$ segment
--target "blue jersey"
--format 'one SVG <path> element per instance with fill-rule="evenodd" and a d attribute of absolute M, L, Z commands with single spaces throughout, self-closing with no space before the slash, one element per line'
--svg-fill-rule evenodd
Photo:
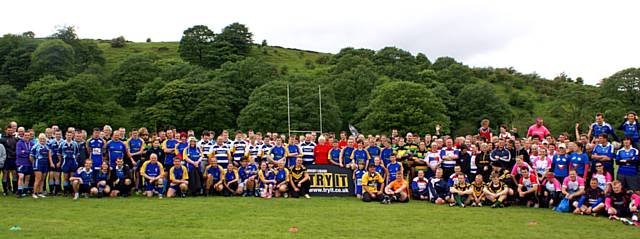
<path fill-rule="evenodd" d="M 282 146 L 274 146 L 274 147 L 270 149 L 269 154 L 274 159 L 272 160 L 276 161 L 280 160 L 286 156 L 286 149 Z"/>
<path fill-rule="evenodd" d="M 59 141 L 55 139 L 52 139 L 47 142 L 47 146 L 51 152 L 52 160 L 54 164 L 57 164 L 59 161 L 58 157 L 60 144 L 64 141 L 63 140 L 59 140 Z"/>
<path fill-rule="evenodd" d="M 186 163 L 186 159 L 188 159 L 195 162 L 199 160 L 202 156 L 202 154 L 199 147 L 188 147 L 184 149 L 183 153 L 183 157 L 184 161 L 183 162 L 186 166 L 189 171 L 191 171 L 196 168 L 195 167 L 194 165 L 190 163 Z"/>
<path fill-rule="evenodd" d="M 77 147 L 78 155 L 77 153 L 76 159 L 77 165 L 81 165 L 88 157 L 87 152 L 86 142 L 84 141 L 75 141 Z"/>
<path fill-rule="evenodd" d="M 62 141 L 59 146 L 59 150 L 58 154 L 61 155 L 62 160 L 62 164 L 63 166 L 68 165 L 72 165 L 70 166 L 76 165 L 76 158 L 78 155 L 78 148 L 76 142 L 72 141 L 70 143 L 66 141 Z"/>
<path fill-rule="evenodd" d="M 369 154 L 370 158 L 369 163 L 370 164 L 374 163 L 374 159 L 377 157 L 380 157 L 381 151 L 381 150 L 379 147 L 375 146 L 370 146 L 366 148 L 366 149 Z"/>
<path fill-rule="evenodd" d="M 595 122 L 591 124 L 591 136 L 595 138 L 603 134 L 610 135 L 612 135 L 615 140 L 618 141 L 618 138 L 614 131 L 612 126 L 610 124 L 603 122 L 601 125 L 596 122 Z"/>
<path fill-rule="evenodd" d="M 250 177 L 255 176 L 257 173 L 257 166 L 253 164 L 249 164 L 245 167 L 240 167 L 238 171 L 239 176 L 242 181 L 246 180 Z"/>
<path fill-rule="evenodd" d="M 34 159 L 33 164 L 34 162 L 34 168 L 36 168 L 38 164 L 39 165 L 43 164 L 45 165 L 49 165 L 49 153 L 51 152 L 49 148 L 45 145 L 39 144 L 35 144 L 31 149 L 30 156 Z"/>
<path fill-rule="evenodd" d="M 595 154 L 602 156 L 604 155 L 609 157 L 611 160 L 607 161 L 603 161 L 602 163 L 605 169 L 610 172 L 613 172 L 613 165 L 610 161 L 615 159 L 614 149 L 612 144 L 607 143 L 606 147 L 601 144 L 596 145 L 592 151 L 592 155 Z M 593 162 L 594 162 L 598 161 L 594 159 Z"/>
<path fill-rule="evenodd" d="M 332 162 L 337 163 L 339 163 L 339 158 L 341 153 L 341 149 L 339 148 L 331 148 L 329 151 L 328 155 L 328 159 Z"/>
<path fill-rule="evenodd" d="M 354 160 L 356 164 L 360 164 L 358 163 L 363 162 L 366 164 L 369 161 L 370 157 L 368 152 L 364 149 L 354 149 L 352 153 L 352 160 Z"/>
<path fill-rule="evenodd" d="M 85 167 L 81 167 L 74 173 L 74 177 L 77 177 L 82 179 L 82 184 L 85 185 L 91 185 L 93 182 L 93 171 L 92 169 L 88 169 L 88 171 Z"/>
<path fill-rule="evenodd" d="M 560 177 L 566 177 L 568 176 L 569 168 L 569 164 L 570 162 L 567 155 L 565 154 L 561 155 L 557 154 L 553 156 L 553 158 L 552 163 L 554 175 Z"/>
<path fill-rule="evenodd" d="M 127 145 L 130 153 L 133 154 L 139 152 L 145 145 L 143 140 L 139 138 L 136 139 L 132 138 L 127 141 Z"/>
<path fill-rule="evenodd" d="M 105 182 L 107 181 L 109 177 L 109 173 L 108 172 L 104 172 L 101 170 L 96 170 L 95 179 L 96 182 L 105 181 Z"/>
<path fill-rule="evenodd" d="M 101 166 L 103 159 L 103 150 L 105 146 L 105 141 L 101 138 L 92 138 L 88 140 L 86 144 L 89 151 L 91 161 L 92 159 L 93 168 L 98 168 Z"/>
<path fill-rule="evenodd" d="M 638 162 L 638 150 L 632 147 L 628 149 L 623 147 L 617 152 L 615 160 L 618 166 L 618 172 L 617 170 L 618 175 L 634 176 L 637 175 L 638 169 L 637 170 Z M 625 163 L 620 161 L 625 160 Z"/>
<path fill-rule="evenodd" d="M 362 194 L 362 177 L 366 174 L 366 170 L 362 169 L 356 169 L 354 172 L 355 177 L 354 181 L 355 185 L 355 194 L 358 195 L 358 194 Z"/>
<path fill-rule="evenodd" d="M 574 170 L 575 169 L 578 175 L 584 175 L 586 165 L 589 165 L 589 159 L 587 154 L 586 153 L 582 153 L 578 154 L 577 152 L 574 152 L 569 155 L 571 166 Z"/>
<path fill-rule="evenodd" d="M 385 165 L 388 165 L 391 161 L 390 156 L 391 158 L 391 154 L 392 156 L 394 152 L 392 148 L 383 148 L 380 153 L 382 161 Z"/>
<path fill-rule="evenodd" d="M 228 171 L 230 170 L 226 170 L 225 173 L 225 181 L 228 182 L 232 181 L 236 179 L 239 179 L 238 172 L 234 170 Z"/>
<path fill-rule="evenodd" d="M 625 137 L 630 137 L 633 139 L 633 143 L 636 144 L 638 143 L 639 133 L 639 128 L 637 122 L 630 123 L 629 121 L 624 121 L 618 128 L 618 129 L 623 131 Z"/>
<path fill-rule="evenodd" d="M 116 166 L 116 159 L 120 158 L 124 159 L 125 152 L 126 150 L 126 146 L 124 142 L 120 141 L 114 141 L 112 140 L 107 143 L 106 147 L 107 153 L 109 157 L 109 164 L 112 168 Z"/>
<path fill-rule="evenodd" d="M 163 150 L 170 150 L 171 152 L 165 154 L 165 160 L 164 164 L 167 165 L 171 165 L 173 164 L 173 160 L 176 156 L 176 147 L 178 143 L 178 141 L 174 139 L 168 139 L 164 141 L 161 146 Z"/>
<path fill-rule="evenodd" d="M 212 176 L 213 180 L 214 183 L 219 181 L 221 179 L 221 175 L 224 173 L 224 169 L 219 165 L 214 166 L 212 165 L 208 165 L 206 169 L 206 174 Z"/>
<path fill-rule="evenodd" d="M 297 157 L 300 156 L 301 152 L 300 148 L 296 145 L 292 144 L 288 145 L 287 144 L 286 150 L 287 148 L 287 158 L 285 166 L 287 167 L 291 167 L 295 166 Z M 294 153 L 295 153 L 299 156 L 289 156 Z"/>
<path fill-rule="evenodd" d="M 141 175 L 143 173 L 150 177 L 156 177 L 160 176 L 163 172 L 164 170 L 160 162 L 153 163 L 150 161 L 145 161 L 141 167 L 140 166 L 140 171 Z"/>
<path fill-rule="evenodd" d="M 277 169 L 277 174 L 276 172 L 275 178 L 277 183 L 280 183 L 287 180 L 289 177 L 289 170 L 286 168 L 282 169 Z"/>
<path fill-rule="evenodd" d="M 389 177 L 389 182 L 391 182 L 395 180 L 396 178 L 396 173 L 401 170 L 402 165 L 398 162 L 397 161 L 394 163 L 389 163 L 387 166 Z"/>
<path fill-rule="evenodd" d="M 130 172 L 125 171 L 126 168 L 124 166 L 121 168 L 120 168 L 116 166 L 113 170 L 113 171 L 115 174 L 116 178 L 120 180 L 120 183 L 124 183 L 124 181 L 122 180 L 126 179 L 126 178 L 129 173 Z"/>
<path fill-rule="evenodd" d="M 385 178 L 386 174 L 385 173 L 385 167 L 381 165 L 377 165 L 375 169 L 376 172 L 380 174 L 381 177 Z"/>
<path fill-rule="evenodd" d="M 355 149 L 356 148 L 350 147 L 346 147 L 342 149 L 342 152 L 343 164 L 346 164 L 344 165 L 351 163 L 352 159 L 352 154 Z"/>

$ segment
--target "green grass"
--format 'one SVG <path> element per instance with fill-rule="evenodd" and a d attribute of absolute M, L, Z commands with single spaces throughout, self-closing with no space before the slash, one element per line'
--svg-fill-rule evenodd
<path fill-rule="evenodd" d="M 0 199 L 0 209 L 3 213 L 0 222 L 0 238 L 224 238 L 400 238 L 415 238 L 419 237 L 440 238 L 584 238 L 639 238 L 640 229 L 602 218 L 557 213 L 547 209 L 536 209 L 516 207 L 502 209 L 480 208 L 453 208 L 414 201 L 407 204 L 382 205 L 378 203 L 364 203 L 352 198 L 277 199 L 237 198 L 214 197 L 210 198 L 164 199 L 135 197 L 123 199 L 83 199 L 76 201 L 66 198 L 52 198 L 40 199 L 4 197 Z M 19 225 L 22 230 L 15 232 L 8 231 L 12 225 Z M 298 232 L 292 233 L 287 230 L 292 227 L 298 227 Z"/>

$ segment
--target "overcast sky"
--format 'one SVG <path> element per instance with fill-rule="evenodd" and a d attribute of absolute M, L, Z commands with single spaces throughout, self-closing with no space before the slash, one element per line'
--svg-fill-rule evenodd
<path fill-rule="evenodd" d="M 361 1 L 331 0 L 317 1 L 285 0 L 263 1 L 231 0 L 227 1 L 165 0 L 145 1 L 137 0 L 83 1 L 17 0 L 3 2 L 0 8 L 0 33 L 19 33 L 31 30 L 39 37 L 50 35 L 58 25 L 74 25 L 81 38 L 109 39 L 122 35 L 128 40 L 143 41 L 148 37 L 155 41 L 178 41 L 186 28 L 199 24 L 207 25 L 216 32 L 230 23 L 239 22 L 247 25 L 254 34 L 254 41 L 258 43 L 265 39 L 272 45 L 334 53 L 345 47 L 379 49 L 385 46 L 394 46 L 408 50 L 413 53 L 424 52 L 432 61 L 441 56 L 451 56 L 472 66 L 513 67 L 524 73 L 536 72 L 546 78 L 552 78 L 563 71 L 572 77 L 582 76 L 588 84 L 596 84 L 603 78 L 625 68 L 640 66 L 640 1 L 499 1 L 425 1 Z"/>

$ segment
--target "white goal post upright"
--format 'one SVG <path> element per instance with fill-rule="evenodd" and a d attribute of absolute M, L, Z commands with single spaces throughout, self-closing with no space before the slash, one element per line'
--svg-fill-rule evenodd
<path fill-rule="evenodd" d="M 320 131 L 308 130 L 292 130 L 291 128 L 290 107 L 290 90 L 289 83 L 287 83 L 287 104 L 288 132 L 289 130 L 288 135 L 290 138 L 292 133 L 309 133 L 316 132 L 322 134 L 323 130 L 322 113 L 322 106 L 321 87 L 319 84 L 318 88 L 319 106 L 319 127 Z"/>

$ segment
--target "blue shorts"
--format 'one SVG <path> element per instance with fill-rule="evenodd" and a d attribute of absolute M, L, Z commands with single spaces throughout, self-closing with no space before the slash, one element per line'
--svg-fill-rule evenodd
<path fill-rule="evenodd" d="M 79 193 L 89 193 L 91 188 L 91 185 L 87 184 L 80 184 L 79 187 Z"/>
<path fill-rule="evenodd" d="M 36 172 L 46 173 L 50 170 L 49 169 L 48 161 L 42 160 L 36 160 L 33 166 L 33 171 Z"/>
<path fill-rule="evenodd" d="M 144 179 L 145 181 L 145 191 L 154 191 L 156 188 L 156 184 L 154 183 L 149 183 L 148 180 Z"/>
<path fill-rule="evenodd" d="M 171 186 L 168 188 L 173 189 L 178 192 L 179 192 L 181 191 L 179 183 L 178 185 L 169 185 Z"/>
<path fill-rule="evenodd" d="M 73 160 L 69 160 L 65 161 L 61 166 L 61 168 L 62 172 L 67 173 L 75 172 L 77 169 L 78 168 L 75 161 Z"/>
<path fill-rule="evenodd" d="M 18 174 L 29 175 L 33 174 L 33 168 L 30 164 L 29 166 L 18 166 L 17 171 Z"/>

